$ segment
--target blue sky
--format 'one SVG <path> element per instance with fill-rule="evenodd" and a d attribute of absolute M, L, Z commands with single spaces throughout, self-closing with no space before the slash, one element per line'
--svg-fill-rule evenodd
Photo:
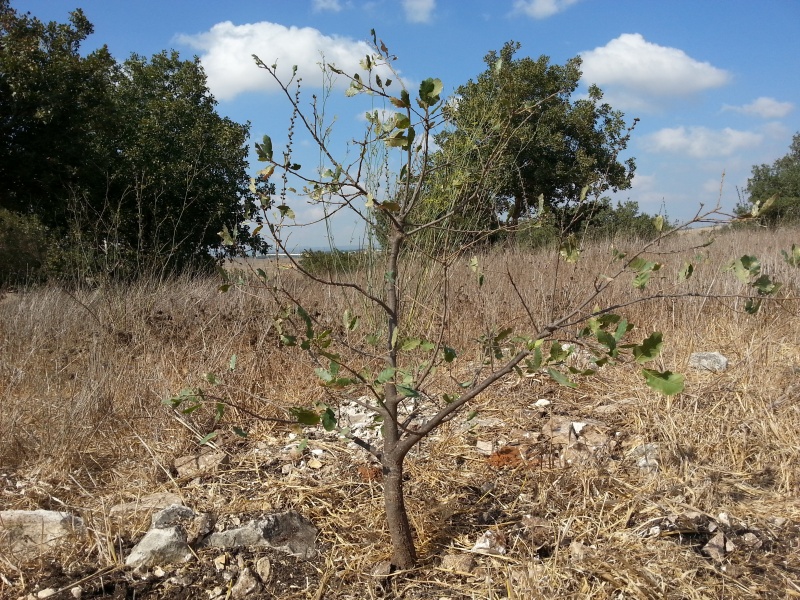
<path fill-rule="evenodd" d="M 398 57 L 397 68 L 411 85 L 428 77 L 440 77 L 447 93 L 484 70 L 484 55 L 511 39 L 523 44 L 519 56 L 549 56 L 556 64 L 580 54 L 584 59 L 584 83 L 596 83 L 605 93 L 605 100 L 625 113 L 627 122 L 640 118 L 629 148 L 638 165 L 633 187 L 617 197 L 638 201 L 643 211 L 656 213 L 664 203 L 670 219 L 689 219 L 702 203 L 713 205 L 719 196 L 723 171 L 722 204 L 732 210 L 754 164 L 769 163 L 786 154 L 793 134 L 800 131 L 800 63 L 800 2 L 793 0 L 235 0 L 229 2 L 190 0 L 11 0 L 14 7 L 45 20 L 67 21 L 69 11 L 81 7 L 95 27 L 95 34 L 85 43 L 85 52 L 105 43 L 119 62 L 133 53 L 147 56 L 172 47 L 186 57 L 201 56 L 220 113 L 240 122 L 251 121 L 254 141 L 269 132 L 279 145 L 285 136 L 288 112 L 265 73 L 256 69 L 250 56 L 257 53 L 267 64 L 298 65 L 307 95 L 318 91 L 320 54 L 350 73 L 357 70 L 372 28 Z M 357 136 L 368 105 L 335 89 L 332 107 L 338 117 L 337 127 L 347 136 Z M 360 229 L 345 217 L 334 225 L 339 246 L 357 245 Z M 294 233 L 293 245 L 324 247 L 323 228 Z M 295 208 L 299 218 L 314 216 L 316 209 L 297 199 Z"/>

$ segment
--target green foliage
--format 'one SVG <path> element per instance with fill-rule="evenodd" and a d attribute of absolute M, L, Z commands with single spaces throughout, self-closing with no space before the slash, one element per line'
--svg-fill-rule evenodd
<path fill-rule="evenodd" d="M 21 215 L 0 207 L 0 287 L 39 282 L 47 271 L 48 262 L 52 257 L 52 252 L 56 244 L 55 238 L 41 222 L 36 215 Z"/>
<path fill-rule="evenodd" d="M 71 14 L 69 24 L 43 23 L 31 15 L 17 13 L 6 0 L 0 1 L 0 189 L 0 208 L 35 217 L 58 237 L 63 254 L 57 269 L 84 277 L 87 273 L 126 277 L 155 271 L 159 273 L 210 266 L 214 256 L 228 250 L 216 233 L 225 228 L 243 245 L 264 251 L 266 245 L 243 225 L 257 208 L 246 171 L 248 126 L 240 125 L 218 115 L 198 59 L 183 62 L 176 53 L 161 52 L 148 59 L 134 55 L 118 65 L 105 48 L 81 57 L 80 46 L 94 28 L 79 9 Z"/>
<path fill-rule="evenodd" d="M 800 221 L 800 131 L 793 136 L 788 154 L 778 159 L 771 165 L 764 164 L 754 166 L 746 188 L 748 198 L 735 207 L 740 218 L 746 219 L 755 218 L 758 222 L 770 226 L 792 223 Z"/>
<path fill-rule="evenodd" d="M 369 251 L 343 251 L 334 249 L 330 251 L 304 250 L 299 259 L 300 266 L 309 273 L 316 275 L 328 275 L 353 273 L 366 267 L 371 258 Z"/>
<path fill-rule="evenodd" d="M 509 41 L 499 53 L 491 52 L 484 58 L 488 68 L 479 77 L 456 89 L 457 102 L 446 105 L 447 129 L 435 137 L 440 149 L 432 158 L 436 171 L 428 187 L 428 197 L 434 211 L 448 209 L 448 202 L 463 187 L 481 185 L 486 191 L 469 204 L 457 202 L 452 205 L 463 218 L 478 214 L 484 228 L 505 219 L 515 226 L 528 217 L 542 218 L 543 209 L 554 210 L 582 204 L 588 195 L 598 197 L 606 190 L 629 189 L 635 167 L 633 158 L 621 163 L 616 157 L 627 147 L 630 133 L 620 112 L 601 102 L 603 94 L 593 85 L 588 98 L 573 101 L 571 97 L 581 77 L 580 58 L 571 59 L 564 65 L 551 65 L 548 57 L 542 56 L 537 60 L 514 57 L 521 45 Z M 497 152 L 491 170 L 484 167 Z"/>

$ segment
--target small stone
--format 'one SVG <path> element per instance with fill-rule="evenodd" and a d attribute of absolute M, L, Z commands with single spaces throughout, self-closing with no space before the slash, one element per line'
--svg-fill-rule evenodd
<path fill-rule="evenodd" d="M 751 532 L 746 532 L 742 537 L 743 542 L 750 548 L 760 548 L 762 545 L 762 541 L 755 534 Z"/>
<path fill-rule="evenodd" d="M 493 451 L 494 445 L 492 441 L 482 440 L 478 440 L 476 444 L 476 448 L 479 453 L 486 455 L 491 455 Z"/>
<path fill-rule="evenodd" d="M 503 535 L 496 531 L 490 530 L 483 533 L 478 539 L 472 549 L 473 551 L 487 554 L 502 555 L 506 554 L 505 540 Z"/>
<path fill-rule="evenodd" d="M 154 576 L 158 578 L 162 578 L 167 573 L 160 566 L 156 566 L 152 571 Z"/>
<path fill-rule="evenodd" d="M 261 585 L 251 570 L 246 567 L 241 572 L 238 579 L 231 589 L 231 597 L 236 600 L 240 600 L 248 597 L 252 595 L 257 594 L 261 591 Z"/>
<path fill-rule="evenodd" d="M 708 543 L 702 548 L 702 552 L 708 556 L 713 560 L 717 562 L 722 562 L 726 553 L 726 540 L 724 534 L 718 533 L 710 539 Z"/>
<path fill-rule="evenodd" d="M 475 560 L 470 554 L 449 554 L 444 556 L 443 556 L 441 564 L 442 569 L 463 573 L 471 573 L 475 566 Z"/>
<path fill-rule="evenodd" d="M 267 557 L 260 557 L 256 563 L 256 572 L 261 580 L 261 581 L 265 583 L 270 579 L 271 573 L 271 560 Z"/>
<path fill-rule="evenodd" d="M 227 554 L 220 554 L 212 560 L 216 570 L 219 571 L 224 570 L 227 562 Z"/>
<path fill-rule="evenodd" d="M 75 586 L 70 589 L 71 596 L 72 595 L 76 600 L 80 600 L 82 597 L 83 589 L 79 586 Z"/>
<path fill-rule="evenodd" d="M 695 352 L 690 355 L 689 360 L 689 366 L 699 370 L 705 370 L 715 372 L 721 372 L 726 370 L 728 366 L 728 359 L 723 355 L 717 352 Z"/>
<path fill-rule="evenodd" d="M 52 588 L 47 588 L 37 592 L 36 597 L 40 599 L 47 598 L 53 596 L 57 593 L 57 590 L 56 590 Z"/>
<path fill-rule="evenodd" d="M 307 464 L 309 468 L 316 469 L 320 469 L 323 465 L 323 464 L 319 459 L 315 458 L 311 458 L 308 462 Z"/>

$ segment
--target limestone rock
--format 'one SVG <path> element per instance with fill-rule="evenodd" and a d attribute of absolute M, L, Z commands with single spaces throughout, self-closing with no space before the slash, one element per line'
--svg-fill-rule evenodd
<path fill-rule="evenodd" d="M 7 548 L 11 554 L 24 558 L 32 557 L 56 546 L 71 536 L 84 534 L 86 530 L 83 520 L 66 512 L 42 510 L 27 511 L 23 510 L 0 511 L 0 548 Z"/>
<path fill-rule="evenodd" d="M 160 510 L 175 504 L 182 504 L 182 498 L 176 494 L 165 492 L 160 492 L 141 497 L 135 501 L 119 504 L 112 507 L 109 512 L 111 517 L 128 517 L 133 514 L 142 512 L 147 513 Z"/>
<path fill-rule="evenodd" d="M 728 359 L 723 355 L 717 352 L 695 352 L 690 355 L 689 360 L 689 366 L 696 369 L 717 372 L 721 372 L 726 370 L 728 366 Z"/>
<path fill-rule="evenodd" d="M 258 580 L 250 569 L 251 568 L 244 568 L 241 572 L 236 582 L 231 589 L 231 597 L 237 600 L 241 600 L 257 594 L 261 591 L 261 585 Z"/>
<path fill-rule="evenodd" d="M 148 531 L 139 543 L 135 546 L 126 560 L 126 565 L 136 569 L 164 564 L 187 562 L 194 556 L 187 542 L 186 535 L 180 525 L 163 529 L 152 529 Z"/>
<path fill-rule="evenodd" d="M 241 527 L 211 534 L 203 542 L 204 546 L 223 548 L 246 546 L 267 546 L 306 559 L 313 557 L 316 553 L 315 542 L 318 531 L 310 521 L 301 515 L 293 511 L 269 515 L 262 519 L 251 521 Z"/>
<path fill-rule="evenodd" d="M 213 472 L 221 466 L 228 464 L 229 458 L 225 452 L 215 451 L 211 448 L 205 448 L 197 455 L 188 455 L 175 459 L 174 464 L 176 470 L 179 477 L 185 477 L 189 478 L 208 473 Z"/>

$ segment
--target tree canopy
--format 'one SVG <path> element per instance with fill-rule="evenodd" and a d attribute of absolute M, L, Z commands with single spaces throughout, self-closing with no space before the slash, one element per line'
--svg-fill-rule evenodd
<path fill-rule="evenodd" d="M 746 191 L 748 195 L 747 204 L 743 203 L 737 206 L 737 211 L 740 215 L 749 214 L 754 207 L 761 207 L 759 218 L 766 223 L 773 225 L 782 222 L 800 220 L 800 131 L 793 136 L 788 154 L 776 160 L 772 165 L 764 164 L 753 166 L 751 176 L 748 180 Z"/>
<path fill-rule="evenodd" d="M 581 58 L 573 58 L 563 65 L 551 64 L 548 56 L 514 58 L 521 45 L 511 41 L 498 52 L 492 51 L 485 56 L 486 71 L 456 90 L 456 99 L 446 109 L 448 127 L 435 138 L 440 150 L 432 157 L 440 175 L 433 185 L 434 201 L 436 188 L 451 190 L 468 181 L 471 186 L 478 180 L 489 192 L 482 200 L 483 206 L 460 207 L 466 213 L 474 214 L 487 212 L 499 221 L 515 224 L 528 216 L 536 216 L 543 207 L 554 209 L 581 201 L 587 194 L 598 197 L 604 191 L 630 188 L 635 166 L 633 158 L 620 162 L 619 155 L 627 146 L 631 129 L 626 124 L 621 113 L 602 101 L 602 92 L 592 85 L 587 98 L 571 99 L 581 79 Z M 482 169 L 490 153 L 499 150 L 502 155 L 490 171 Z"/>
<path fill-rule="evenodd" d="M 247 140 L 250 127 L 220 116 L 199 59 L 182 60 L 176 52 L 160 52 L 149 59 L 134 55 L 119 65 L 104 47 L 82 57 L 81 45 L 94 28 L 80 9 L 70 14 L 69 24 L 43 23 L 33 16 L 16 12 L 7 0 L 0 2 L 0 208 L 23 219 L 34 217 L 60 240 L 58 261 L 66 271 L 102 269 L 126 276 L 154 269 L 180 270 L 208 263 L 226 250 L 218 233 L 224 229 L 234 232 L 239 241 L 263 251 L 266 245 L 245 226 L 254 208 L 247 170 Z"/>

